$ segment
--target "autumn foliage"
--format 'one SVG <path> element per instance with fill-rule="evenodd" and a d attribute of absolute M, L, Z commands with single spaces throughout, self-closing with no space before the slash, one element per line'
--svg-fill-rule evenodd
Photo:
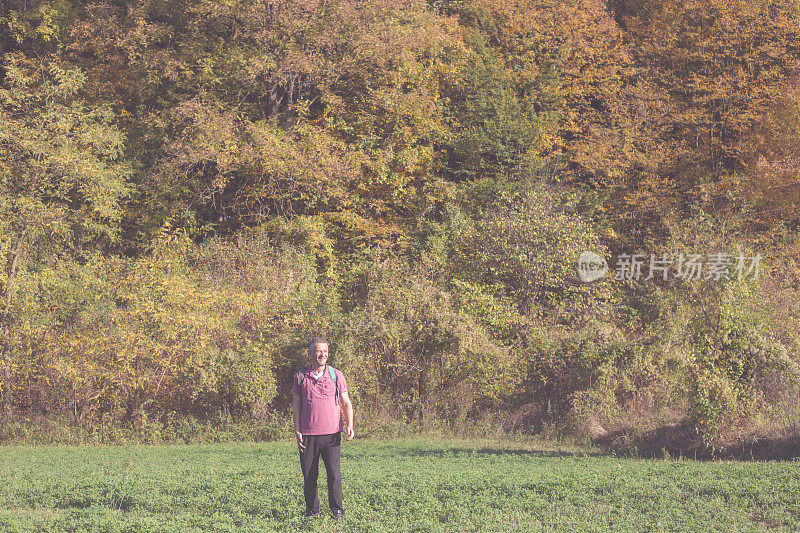
<path fill-rule="evenodd" d="M 30 416 L 57 417 L 87 429 L 216 417 L 265 423 L 285 416 L 290 375 L 304 362 L 303 345 L 315 333 L 330 337 L 334 363 L 348 374 L 360 418 L 376 427 L 395 422 L 471 427 L 495 423 L 507 430 L 564 431 L 686 422 L 708 447 L 739 431 L 800 426 L 798 388 L 798 193 L 800 6 L 793 0 L 733 2 L 722 0 L 482 0 L 421 2 L 332 0 L 229 0 L 82 2 L 74 0 L 9 0 L 0 6 L 0 297 L 0 415 L 7 428 Z M 621 254 L 760 253 L 764 261 L 759 280 L 668 279 L 579 281 L 574 265 L 584 249 L 612 258 Z"/>

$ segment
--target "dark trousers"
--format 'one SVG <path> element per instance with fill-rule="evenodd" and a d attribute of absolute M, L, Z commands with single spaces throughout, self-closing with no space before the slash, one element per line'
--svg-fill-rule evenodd
<path fill-rule="evenodd" d="M 315 514 L 319 512 L 319 502 L 317 489 L 319 458 L 322 457 L 326 469 L 328 488 L 328 500 L 331 511 L 343 511 L 342 492 L 340 464 L 341 432 L 328 435 L 303 435 L 303 443 L 305 448 L 300 454 L 301 465 L 304 481 L 304 490 L 306 509 L 306 514 Z"/>

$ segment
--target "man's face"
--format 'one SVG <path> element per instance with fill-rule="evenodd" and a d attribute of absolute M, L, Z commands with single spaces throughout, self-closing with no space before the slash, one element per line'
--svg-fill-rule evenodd
<path fill-rule="evenodd" d="M 316 343 L 310 351 L 310 353 L 312 364 L 318 367 L 326 364 L 328 356 L 328 344 L 324 343 Z"/>

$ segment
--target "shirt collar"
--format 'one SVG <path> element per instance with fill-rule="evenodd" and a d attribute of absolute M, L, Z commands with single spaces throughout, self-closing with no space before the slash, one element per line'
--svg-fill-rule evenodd
<path fill-rule="evenodd" d="M 317 373 L 312 370 L 310 366 L 308 368 L 308 372 L 315 381 L 318 380 L 323 377 L 326 373 L 327 367 L 327 363 L 326 365 L 321 372 Z"/>

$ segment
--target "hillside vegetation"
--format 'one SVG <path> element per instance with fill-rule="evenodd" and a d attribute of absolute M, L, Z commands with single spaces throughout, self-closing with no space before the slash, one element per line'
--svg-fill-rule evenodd
<path fill-rule="evenodd" d="M 291 374 L 303 364 L 306 344 L 315 333 L 330 338 L 333 365 L 345 371 L 362 425 L 481 429 L 628 439 L 677 424 L 701 448 L 724 446 L 745 436 L 793 438 L 800 427 L 800 284 L 798 227 L 800 120 L 800 4 L 795 0 L 608 0 L 440 0 L 427 2 L 334 0 L 152 0 L 148 1 L 8 0 L 0 4 L 0 380 L 0 440 L 20 440 L 56 421 L 103 441 L 119 429 L 199 427 L 213 419 L 276 428 L 287 415 Z M 590 284 L 577 277 L 578 257 L 586 250 L 607 258 L 612 273 Z M 638 254 L 643 275 L 618 269 Z M 653 273 L 650 258 L 669 259 L 670 268 Z"/>

